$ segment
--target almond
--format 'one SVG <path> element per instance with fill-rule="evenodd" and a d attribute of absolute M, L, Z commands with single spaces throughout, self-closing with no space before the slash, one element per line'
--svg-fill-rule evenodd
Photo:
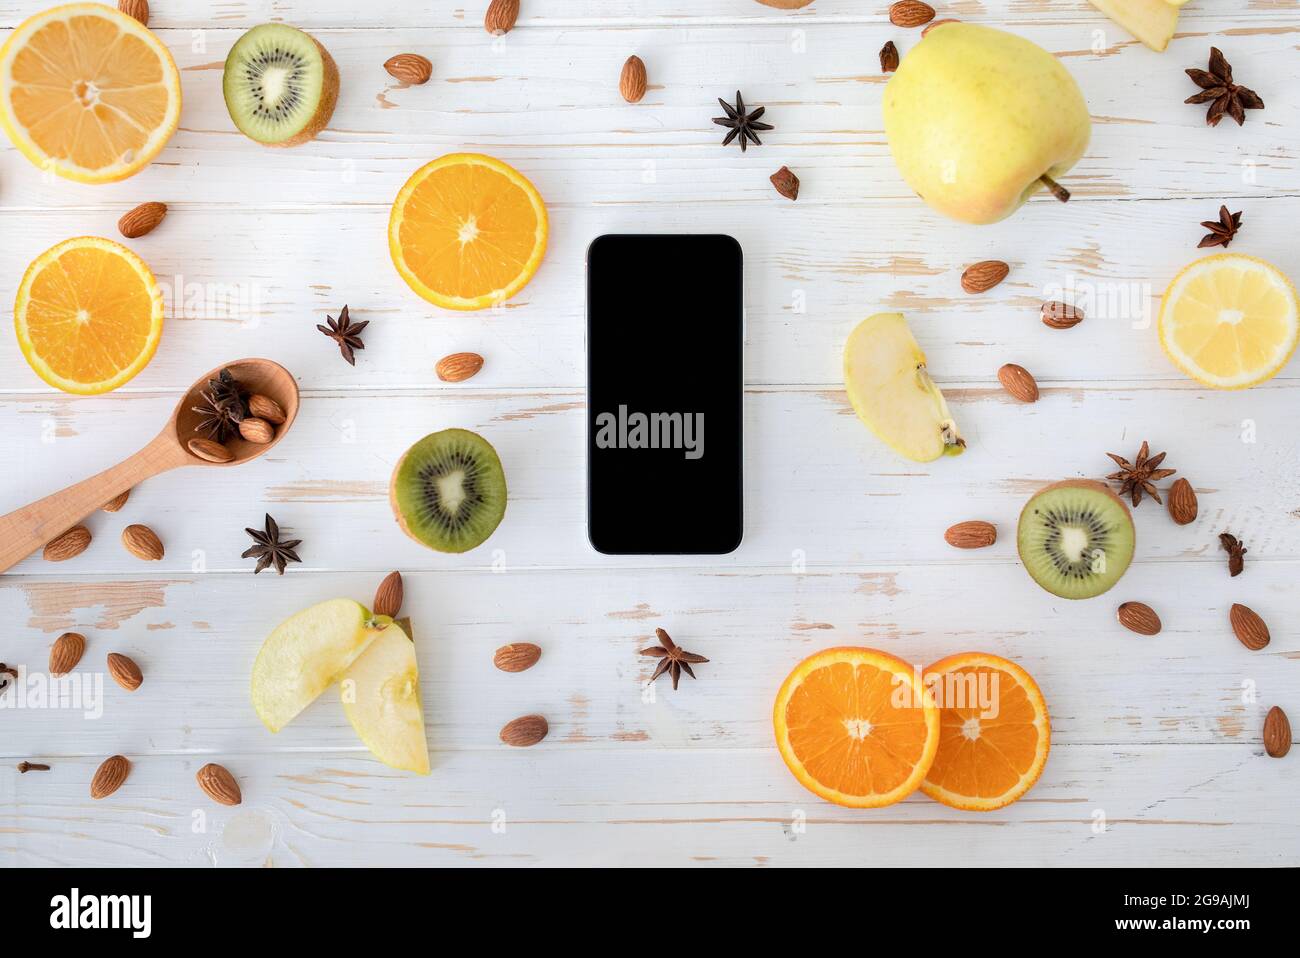
<path fill-rule="evenodd" d="M 1005 364 L 998 370 L 998 378 L 1005 390 L 1020 402 L 1033 403 L 1039 398 L 1039 390 L 1036 382 L 1031 374 L 1021 366 L 1014 364 Z"/>
<path fill-rule="evenodd" d="M 647 88 L 647 71 L 644 63 L 639 56 L 633 55 L 626 60 L 622 69 L 619 86 L 620 93 L 627 102 L 632 103 L 640 101 L 645 95 Z"/>
<path fill-rule="evenodd" d="M 395 571 L 388 574 L 382 581 L 376 591 L 371 609 L 375 615 L 384 615 L 394 618 L 398 616 L 403 602 L 404 594 L 403 578 L 399 572 Z"/>
<path fill-rule="evenodd" d="M 1266 752 L 1270 757 L 1279 758 L 1283 757 L 1288 753 L 1291 746 L 1292 738 L 1290 723 L 1284 711 L 1279 706 L 1273 706 L 1266 715 L 1262 734 L 1263 742 Z"/>
<path fill-rule="evenodd" d="M 105 503 L 101 508 L 104 512 L 115 513 L 121 510 L 125 505 L 128 500 L 132 490 L 128 489 L 117 496 Z"/>
<path fill-rule="evenodd" d="M 500 670 L 511 673 L 524 671 L 536 664 L 542 652 L 540 647 L 531 643 L 513 643 L 498 648 L 494 655 L 494 665 Z"/>
<path fill-rule="evenodd" d="M 1119 623 L 1131 631 L 1142 635 L 1151 636 L 1158 634 L 1162 628 L 1159 617 L 1148 605 L 1138 602 L 1125 602 L 1118 607 L 1117 616 Z"/>
<path fill-rule="evenodd" d="M 130 657 L 117 653 L 110 653 L 107 657 L 107 666 L 110 676 L 123 688 L 128 691 L 136 691 L 142 683 L 143 677 L 140 668 Z"/>
<path fill-rule="evenodd" d="M 518 17 L 520 4 L 518 0 L 491 0 L 485 15 L 485 28 L 487 32 L 495 36 L 500 36 L 510 31 L 514 26 Z"/>
<path fill-rule="evenodd" d="M 961 22 L 959 20 L 951 18 L 945 18 L 932 21 L 923 29 L 922 34 L 923 39 L 932 30 L 944 24 Z"/>
<path fill-rule="evenodd" d="M 500 740 L 507 745 L 514 747 L 528 747 L 536 744 L 546 737 L 549 730 L 548 723 L 544 716 L 533 714 L 515 719 L 505 725 L 500 732 Z"/>
<path fill-rule="evenodd" d="M 814 0 L 758 0 L 758 2 L 764 5 L 780 9 L 798 9 L 808 5 Z"/>
<path fill-rule="evenodd" d="M 124 547 L 134 556 L 145 561 L 158 561 L 164 557 L 164 548 L 158 536 L 147 526 L 140 524 L 131 524 L 124 529 L 121 537 Z"/>
<path fill-rule="evenodd" d="M 442 358 L 436 365 L 435 371 L 441 381 L 450 382 L 461 382 L 473 377 L 480 371 L 484 363 L 484 359 L 479 354 L 471 352 L 462 352 L 448 355 Z"/>
<path fill-rule="evenodd" d="M 104 761 L 95 772 L 90 785 L 90 792 L 91 798 L 97 800 L 105 798 L 117 791 L 127 778 L 132 764 L 122 755 L 113 755 Z"/>
<path fill-rule="evenodd" d="M 117 223 L 119 231 L 125 238 L 136 238 L 141 237 L 151 232 L 161 223 L 167 212 L 167 205 L 160 202 L 147 202 L 137 206 L 122 216 Z"/>
<path fill-rule="evenodd" d="M 187 447 L 192 454 L 207 461 L 217 463 L 224 463 L 232 461 L 234 457 L 230 450 L 222 444 L 205 438 L 193 438 L 187 443 Z"/>
<path fill-rule="evenodd" d="M 936 16 L 935 11 L 930 5 L 919 0 L 900 0 L 890 6 L 889 15 L 890 22 L 896 26 L 907 28 L 920 26 L 929 22 Z"/>
<path fill-rule="evenodd" d="M 51 646 L 49 658 L 49 672 L 56 677 L 69 673 L 78 663 L 84 654 L 86 642 L 84 635 L 73 632 L 68 632 L 59 636 Z"/>
<path fill-rule="evenodd" d="M 996 527 L 990 522 L 978 520 L 971 520 L 958 523 L 950 527 L 944 534 L 945 540 L 951 545 L 957 548 L 968 549 L 982 548 L 993 545 L 996 541 L 997 535 Z"/>
<path fill-rule="evenodd" d="M 1051 328 L 1058 329 L 1068 329 L 1080 323 L 1085 317 L 1084 312 L 1069 304 L 1054 301 L 1043 303 L 1040 312 L 1042 322 Z"/>
<path fill-rule="evenodd" d="M 1184 478 L 1178 478 L 1169 489 L 1167 508 L 1172 519 L 1179 525 L 1186 525 L 1192 523 L 1198 516 L 1198 502 L 1196 494 L 1190 482 Z"/>
<path fill-rule="evenodd" d="M 68 530 L 50 542 L 44 547 L 43 556 L 45 560 L 53 562 L 66 561 L 84 552 L 92 540 L 91 532 L 83 525 L 78 525 Z"/>
<path fill-rule="evenodd" d="M 149 18 L 149 8 L 147 0 L 118 0 L 118 7 L 119 11 L 135 19 L 142 24 L 147 26 Z"/>
<path fill-rule="evenodd" d="M 1271 639 L 1268 627 L 1259 615 L 1245 605 L 1233 604 L 1230 610 L 1230 621 L 1235 635 L 1244 646 L 1253 651 L 1261 650 L 1268 645 Z"/>
<path fill-rule="evenodd" d="M 228 806 L 236 806 L 242 803 L 242 793 L 234 776 L 224 767 L 215 763 L 208 763 L 198 770 L 196 777 L 197 783 L 204 792 L 217 803 Z"/>
<path fill-rule="evenodd" d="M 403 53 L 389 58 L 384 64 L 385 70 L 398 81 L 410 85 L 421 85 L 425 83 L 431 78 L 432 68 L 431 61 L 419 54 Z"/>
<path fill-rule="evenodd" d="M 240 435 L 247 441 L 259 445 L 269 444 L 275 437 L 275 431 L 273 426 L 265 420 L 254 416 L 247 416 L 239 424 Z"/>
<path fill-rule="evenodd" d="M 964 271 L 961 277 L 962 288 L 968 293 L 977 294 L 985 292 L 1001 283 L 1009 273 L 1009 265 L 1005 262 L 994 260 L 986 260 L 971 265 Z"/>
<path fill-rule="evenodd" d="M 255 394 L 249 397 L 248 403 L 249 411 L 251 415 L 264 420 L 274 425 L 279 425 L 287 422 L 287 417 L 279 403 L 267 396 L 259 394 Z"/>
<path fill-rule="evenodd" d="M 778 193 L 792 201 L 797 201 L 800 185 L 799 179 L 787 166 L 783 166 L 768 178 Z"/>

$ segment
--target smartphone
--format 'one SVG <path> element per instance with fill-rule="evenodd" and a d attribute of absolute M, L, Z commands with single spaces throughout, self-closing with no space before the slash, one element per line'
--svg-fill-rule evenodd
<path fill-rule="evenodd" d="M 592 241 L 587 258 L 588 450 L 588 534 L 593 548 L 604 554 L 724 554 L 736 550 L 743 536 L 742 431 L 744 310 L 742 247 L 727 235 L 606 235 Z"/>

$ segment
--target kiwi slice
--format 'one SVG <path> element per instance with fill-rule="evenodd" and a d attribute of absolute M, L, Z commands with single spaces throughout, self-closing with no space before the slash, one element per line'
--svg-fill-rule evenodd
<path fill-rule="evenodd" d="M 395 468 L 390 485 L 390 501 L 399 525 L 408 535 L 425 546 L 441 552 L 460 553 L 474 548 L 487 540 L 502 520 L 507 503 L 507 488 L 502 464 L 493 446 L 479 435 L 463 429 L 447 429 L 424 437 L 407 450 Z"/>
<path fill-rule="evenodd" d="M 1128 506 L 1101 483 L 1089 480 L 1069 480 L 1049 485 L 1031 498 L 1022 511 L 1018 527 L 1018 550 L 1026 570 L 1041 587 L 1053 594 L 1068 599 L 1090 598 L 1106 592 L 1120 579 L 1130 564 L 1135 546 L 1135 529 Z"/>
<path fill-rule="evenodd" d="M 238 129 L 253 140 L 271 146 L 293 146 L 313 139 L 329 122 L 337 100 L 339 85 L 339 74 L 335 63 L 326 49 L 311 36 L 291 26 L 280 24 L 262 24 L 246 32 L 231 49 L 224 66 L 223 91 L 229 113 Z"/>

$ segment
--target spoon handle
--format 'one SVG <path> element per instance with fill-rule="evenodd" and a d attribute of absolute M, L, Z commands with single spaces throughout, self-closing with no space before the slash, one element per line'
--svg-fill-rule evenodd
<path fill-rule="evenodd" d="M 104 471 L 0 518 L 0 573 L 4 572 L 66 531 L 111 500 L 146 479 L 191 461 L 172 436 L 163 433 L 128 459 Z"/>

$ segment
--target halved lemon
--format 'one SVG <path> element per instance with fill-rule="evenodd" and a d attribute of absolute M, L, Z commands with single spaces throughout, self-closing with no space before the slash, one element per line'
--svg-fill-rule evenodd
<path fill-rule="evenodd" d="M 18 290 L 15 305 L 15 326 L 20 350 L 33 369 L 47 383 L 72 394 L 98 394 L 117 388 L 135 376 L 152 359 L 161 338 L 164 317 L 162 294 L 149 267 L 130 250 L 112 241 L 95 237 L 80 237 L 63 241 L 40 255 L 27 269 Z"/>
<path fill-rule="evenodd" d="M 1300 306 L 1294 286 L 1282 272 L 1268 262 L 1245 254 L 1223 253 L 1193 262 L 1175 277 L 1163 299 L 1158 323 L 1161 344 L 1170 359 L 1187 375 L 1213 388 L 1238 389 L 1264 382 L 1278 373 L 1288 363 L 1300 337 Z"/>
<path fill-rule="evenodd" d="M 521 173 L 501 161 L 483 154 L 448 154 L 421 167 L 404 184 L 393 205 L 389 227 L 390 255 L 400 275 L 419 296 L 445 309 L 481 310 L 511 297 L 524 287 L 536 272 L 546 248 L 548 233 L 547 210 L 537 190 Z"/>
<path fill-rule="evenodd" d="M 1001 808 L 1021 798 L 1039 779 L 1050 750 L 1050 717 L 1043 697 L 1032 677 L 1017 664 L 992 654 L 969 652 L 946 657 L 925 669 L 925 680 L 939 707 L 940 736 L 936 757 L 920 787 L 926 795 L 946 805 L 963 810 L 985 811 Z"/>
<path fill-rule="evenodd" d="M 181 104 L 180 75 L 166 46 L 141 23 L 111 7 L 96 3 L 73 3 L 35 14 L 17 27 L 0 49 L 0 123 L 17 148 L 34 164 L 67 178 L 92 184 L 119 180 L 138 172 L 159 153 L 177 128 Z"/>
<path fill-rule="evenodd" d="M 939 743 L 939 712 L 912 665 L 885 652 L 867 648 L 831 648 L 815 654 L 799 664 L 783 683 L 775 702 L 773 720 L 778 749 L 791 772 L 808 790 L 834 803 L 852 807 L 879 807 L 896 803 L 918 788 L 933 762 Z"/>

